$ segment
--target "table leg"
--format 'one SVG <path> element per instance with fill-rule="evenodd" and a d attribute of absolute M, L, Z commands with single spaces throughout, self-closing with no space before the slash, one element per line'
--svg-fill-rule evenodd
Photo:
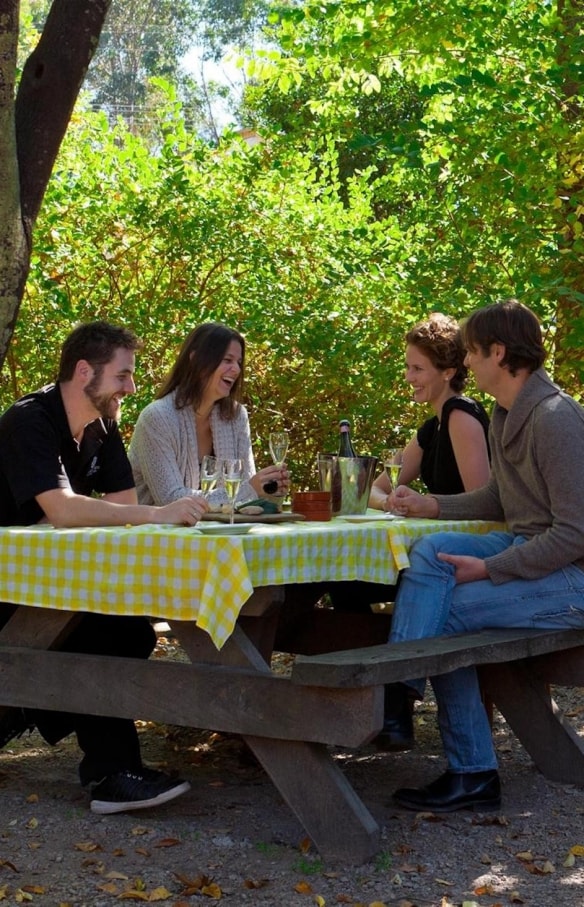
<path fill-rule="evenodd" d="M 514 732 L 541 772 L 550 780 L 581 785 L 584 774 L 584 746 L 551 697 L 547 680 L 533 667 L 524 662 L 506 663 L 481 667 L 480 675 L 488 692 Z"/>
<path fill-rule="evenodd" d="M 352 863 L 364 862 L 372 858 L 379 849 L 380 828 L 324 745 L 303 743 L 299 741 L 284 741 L 246 735 L 246 741 L 285 800 L 300 821 L 322 856 L 327 859 L 348 861 Z"/>
<path fill-rule="evenodd" d="M 325 745 L 244 735 L 243 739 L 254 753 L 284 799 L 300 821 L 322 855 L 327 858 L 364 862 L 372 857 L 379 848 L 380 828 L 345 777 Z M 205 642 L 193 624 L 172 623 L 172 627 L 191 659 L 204 661 L 211 657 L 217 663 L 255 668 L 261 673 L 270 673 L 269 666 L 239 623 L 221 651 L 206 648 Z M 254 618 L 261 623 L 266 617 Z"/>

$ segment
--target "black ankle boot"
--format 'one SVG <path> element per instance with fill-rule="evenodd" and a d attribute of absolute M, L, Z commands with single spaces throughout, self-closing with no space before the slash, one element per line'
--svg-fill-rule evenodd
<path fill-rule="evenodd" d="M 405 684 L 397 683 L 385 685 L 385 696 L 384 725 L 382 730 L 374 741 L 375 746 L 380 750 L 387 751 L 402 751 L 411 749 L 414 745 L 413 710 L 413 697 L 409 689 Z"/>

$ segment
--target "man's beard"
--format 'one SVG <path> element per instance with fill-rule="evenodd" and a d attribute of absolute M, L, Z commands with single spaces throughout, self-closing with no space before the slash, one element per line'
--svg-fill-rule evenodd
<path fill-rule="evenodd" d="M 118 420 L 120 413 L 120 408 L 116 401 L 113 400 L 111 395 L 100 394 L 101 374 L 96 372 L 89 383 L 84 389 L 84 392 L 91 402 L 94 407 L 102 418 L 108 418 Z"/>

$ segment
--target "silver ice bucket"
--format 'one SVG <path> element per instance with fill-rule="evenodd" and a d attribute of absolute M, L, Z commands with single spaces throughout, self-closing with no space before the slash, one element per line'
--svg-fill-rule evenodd
<path fill-rule="evenodd" d="M 332 515 L 364 514 L 367 508 L 371 487 L 374 481 L 378 458 L 373 456 L 350 458 L 327 454 L 318 454 L 318 463 L 319 480 L 321 490 L 331 492 L 332 510 Z"/>

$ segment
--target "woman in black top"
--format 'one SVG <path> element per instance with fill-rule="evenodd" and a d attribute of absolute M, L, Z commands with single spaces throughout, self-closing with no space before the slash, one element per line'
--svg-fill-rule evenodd
<path fill-rule="evenodd" d="M 430 493 L 456 494 L 486 485 L 490 472 L 488 441 L 489 418 L 481 404 L 461 394 L 467 380 L 467 370 L 464 364 L 465 355 L 458 323 L 450 317 L 435 312 L 429 319 L 414 326 L 406 336 L 406 380 L 411 387 L 414 401 L 431 407 L 434 415 L 423 423 L 404 450 L 399 484 L 408 484 L 418 478 L 422 479 Z M 384 727 L 374 742 L 380 750 L 406 750 L 413 745 L 412 703 L 401 684 L 388 684 L 385 689 L 385 706 Z M 348 583 L 333 583 L 328 589 L 331 601 L 336 610 L 348 612 L 364 612 L 374 603 L 393 601 L 396 587 L 357 581 Z M 391 512 L 393 491 L 389 478 L 384 471 L 373 484 L 369 502 L 370 506 Z"/>
<path fill-rule="evenodd" d="M 487 483 L 490 469 L 487 437 L 489 420 L 486 412 L 480 403 L 461 394 L 467 379 L 467 370 L 464 364 L 465 354 L 457 321 L 447 316 L 435 312 L 428 320 L 415 325 L 406 336 L 406 381 L 411 385 L 414 401 L 428 405 L 435 413 L 419 429 L 404 450 L 400 484 L 409 484 L 420 476 L 430 493 L 453 494 L 471 490 Z M 383 510 L 392 510 L 392 488 L 388 477 L 384 472 L 374 483 L 369 502 L 372 507 Z"/>

